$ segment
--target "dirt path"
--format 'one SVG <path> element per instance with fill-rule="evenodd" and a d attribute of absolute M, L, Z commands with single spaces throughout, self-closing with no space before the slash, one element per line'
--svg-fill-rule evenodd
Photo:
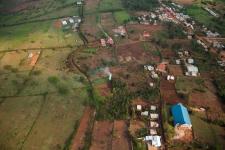
<path fill-rule="evenodd" d="M 89 126 L 89 122 L 93 116 L 94 114 L 94 110 L 92 108 L 88 107 L 86 107 L 84 111 L 83 115 L 80 121 L 80 124 L 77 130 L 77 132 L 74 138 L 72 143 L 71 150 L 78 150 L 82 148 L 83 148 L 84 145 L 85 135 L 87 131 Z"/>

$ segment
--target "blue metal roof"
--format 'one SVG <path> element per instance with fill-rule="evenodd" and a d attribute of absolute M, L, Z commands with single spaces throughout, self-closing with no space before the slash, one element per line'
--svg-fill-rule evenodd
<path fill-rule="evenodd" d="M 171 110 L 172 112 L 174 123 L 174 125 L 179 124 L 186 124 L 191 125 L 191 123 L 189 115 L 186 107 L 185 107 L 180 103 L 177 104 L 172 106 Z"/>

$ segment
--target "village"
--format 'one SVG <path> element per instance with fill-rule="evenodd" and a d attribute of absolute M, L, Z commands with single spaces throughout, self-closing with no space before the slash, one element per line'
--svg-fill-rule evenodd
<path fill-rule="evenodd" d="M 12 149 L 32 149 L 109 150 L 170 150 L 203 149 L 207 150 L 216 149 L 221 150 L 225 148 L 225 115 L 224 110 L 225 36 L 223 32 L 202 23 L 188 12 L 192 5 L 196 5 L 211 18 L 224 20 L 224 14 L 217 10 L 215 6 L 207 2 L 196 2 L 189 0 L 151 0 L 151 9 L 147 6 L 133 6 L 125 0 L 76 0 L 66 5 L 62 9 L 69 7 L 73 9 L 72 14 L 50 18 L 51 28 L 44 31 L 46 38 L 54 44 L 46 47 L 42 46 L 45 42 L 38 43 L 33 40 L 17 49 L 8 49 L 0 51 L 0 65 L 3 83 L 14 87 L 1 88 L 0 97 L 0 120 L 9 115 L 18 115 L 21 120 L 33 119 L 29 125 L 20 125 L 20 119 L 13 128 L 14 116 L 6 123 L 0 123 L 0 130 L 6 138 L 0 138 L 0 150 L 5 144 L 12 145 Z M 27 111 L 21 106 L 14 106 L 11 99 L 32 97 L 32 104 L 22 104 L 32 110 Z M 40 133 L 39 128 L 45 129 L 47 135 Z M 19 81 L 12 80 L 12 83 L 8 83 L 13 77 L 17 77 Z M 50 36 L 53 31 L 60 37 Z M 34 102 L 40 97 L 40 102 Z M 9 138 L 14 134 L 16 138 Z M 59 41 L 61 35 L 64 39 Z M 14 144 L 16 140 L 20 144 Z M 27 126 L 29 130 L 24 131 Z M 2 129 L 7 128 L 9 132 Z M 60 136 L 55 139 L 56 135 Z"/>

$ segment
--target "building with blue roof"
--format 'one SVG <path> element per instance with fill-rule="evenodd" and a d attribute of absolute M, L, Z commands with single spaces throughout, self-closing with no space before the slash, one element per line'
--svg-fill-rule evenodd
<path fill-rule="evenodd" d="M 175 127 L 177 124 L 182 125 L 188 125 L 192 126 L 188 112 L 187 108 L 180 103 L 177 104 L 172 106 L 171 110 L 172 112 L 174 123 Z"/>

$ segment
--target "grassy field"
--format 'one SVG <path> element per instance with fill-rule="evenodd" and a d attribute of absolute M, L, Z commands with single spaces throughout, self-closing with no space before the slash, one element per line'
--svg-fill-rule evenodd
<path fill-rule="evenodd" d="M 181 93 L 186 94 L 188 94 L 195 90 L 198 91 L 204 91 L 204 81 L 200 78 L 196 78 L 182 77 L 178 77 L 176 81 L 175 86 L 177 92 L 183 94 Z"/>
<path fill-rule="evenodd" d="M 81 116 L 84 108 L 83 103 L 87 102 L 88 96 L 85 89 L 86 84 L 80 81 L 80 75 L 78 72 L 73 73 L 67 72 L 63 69 L 65 66 L 65 61 L 68 55 L 73 50 L 69 49 L 62 49 L 60 50 L 43 50 L 37 63 L 34 67 L 28 67 L 24 70 L 21 69 L 20 60 L 28 58 L 24 56 L 29 54 L 26 51 L 12 52 L 5 52 L 1 58 L 0 63 L 2 66 L 0 76 L 0 80 L 2 84 L 0 92 L 0 131 L 2 136 L 0 136 L 0 149 L 18 149 L 22 148 L 27 150 L 32 149 L 45 149 L 52 150 L 63 149 L 67 140 L 74 129 L 74 126 Z M 15 61 L 10 59 L 11 55 L 17 59 Z M 11 67 L 4 67 L 6 63 L 11 65 Z M 12 68 L 18 68 L 18 71 L 13 71 Z"/>
<path fill-rule="evenodd" d="M 118 11 L 113 13 L 115 19 L 118 24 L 122 24 L 125 23 L 125 22 L 130 20 L 130 15 L 125 11 Z"/>
<path fill-rule="evenodd" d="M 46 21 L 48 22 L 43 22 L 27 24 L 16 26 L 1 28 L 0 29 L 0 43 L 1 43 L 0 47 L 0 51 L 8 50 L 13 49 L 24 49 L 37 48 L 54 47 L 69 46 L 73 46 L 82 44 L 77 32 L 62 31 L 62 29 L 58 29 L 54 27 L 54 22 L 50 21 Z"/>
<path fill-rule="evenodd" d="M 193 128 L 195 137 L 202 142 L 205 143 L 215 146 L 218 150 L 222 150 L 224 146 L 224 138 L 223 140 L 222 136 L 224 133 L 223 128 L 217 125 L 214 125 L 207 122 L 202 119 L 206 118 L 205 114 L 199 113 L 198 114 L 197 112 L 190 116 L 192 124 L 193 124 Z"/>
<path fill-rule="evenodd" d="M 100 4 L 99 5 L 99 11 L 102 12 L 109 12 L 117 10 L 121 10 L 123 9 L 122 5 L 121 0 L 101 0 Z"/>

